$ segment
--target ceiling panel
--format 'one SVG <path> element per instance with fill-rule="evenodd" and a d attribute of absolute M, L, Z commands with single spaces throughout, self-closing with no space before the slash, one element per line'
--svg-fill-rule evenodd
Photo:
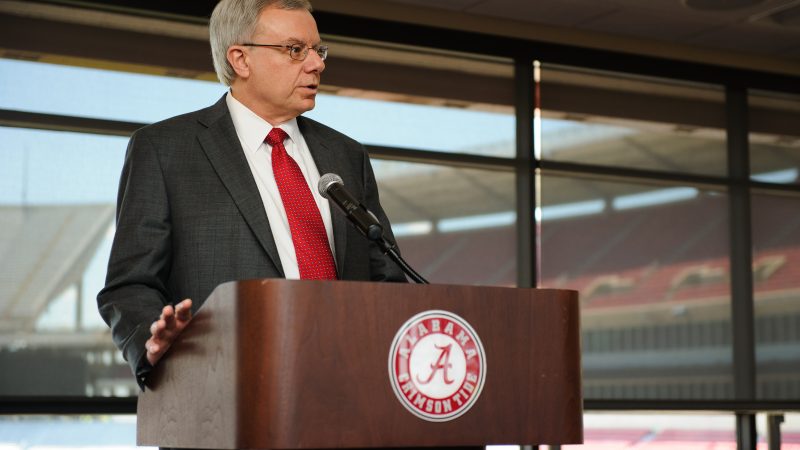
<path fill-rule="evenodd" d="M 748 20 L 752 16 L 763 13 L 787 3 L 787 0 L 765 0 L 752 6 L 748 7 L 725 10 L 702 11 L 693 9 L 685 6 L 683 0 L 649 0 L 645 1 L 637 0 L 614 0 L 615 3 L 619 5 L 621 9 L 627 10 L 631 8 L 638 9 L 646 9 L 668 15 L 675 16 L 692 17 L 698 20 L 723 21 L 729 23 L 740 22 Z"/>
<path fill-rule="evenodd" d="M 612 34 L 640 37 L 657 40 L 676 41 L 720 26 L 720 23 L 707 19 L 700 19 L 685 15 L 669 15 L 646 9 L 629 7 L 625 9 L 618 10 L 613 13 L 599 17 L 581 24 L 582 29 Z"/>
<path fill-rule="evenodd" d="M 580 0 L 540 0 L 534 1 L 504 0 L 487 0 L 476 5 L 465 11 L 471 14 L 475 14 L 555 26 L 566 26 L 570 27 L 596 17 L 615 12 L 619 8 L 612 2 L 600 2 Z"/>
<path fill-rule="evenodd" d="M 791 32 L 781 28 L 766 25 L 744 24 L 708 30 L 683 41 L 693 45 L 769 55 L 779 55 L 799 46 L 800 46 L 800 32 Z"/>
<path fill-rule="evenodd" d="M 435 17 L 437 25 L 475 31 L 481 28 L 477 23 L 493 21 L 487 29 L 502 30 L 505 24 L 515 31 L 508 35 L 523 34 L 529 23 L 532 39 L 570 42 L 580 46 L 582 42 L 590 42 L 590 46 L 639 51 L 638 39 L 678 45 L 663 52 L 651 45 L 655 52 L 672 55 L 685 49 L 688 55 L 695 50 L 730 50 L 781 59 L 774 61 L 781 72 L 786 67 L 800 61 L 800 25 L 778 25 L 769 15 L 781 11 L 800 11 L 800 0 L 762 0 L 753 6 L 723 11 L 698 11 L 686 7 L 683 0 L 397 0 L 312 0 L 319 11 L 340 11 L 390 20 L 408 20 L 414 22 L 416 17 Z M 85 8 L 98 8 L 108 11 L 123 11 L 131 13 L 131 22 L 140 14 L 166 18 L 177 16 L 191 18 L 196 24 L 204 23 L 216 0 L 198 0 L 194 2 L 157 2 L 150 0 L 58 0 L 20 1 L 0 0 L 0 6 L 45 3 L 75 4 Z M 536 25 L 549 26 L 547 37 L 538 37 Z M 174 34 L 174 27 L 168 27 L 162 34 Z M 622 36 L 622 39 L 602 40 L 606 36 Z M 703 56 L 691 56 L 693 60 Z M 574 31 L 585 32 L 582 36 Z"/>
<path fill-rule="evenodd" d="M 477 4 L 485 2 L 487 0 L 388 0 L 389 2 L 430 7 L 460 11 Z"/>
<path fill-rule="evenodd" d="M 794 45 L 779 53 L 779 56 L 786 57 L 784 58 L 800 59 L 800 45 L 796 45 L 795 47 Z"/>
<path fill-rule="evenodd" d="M 436 8 L 462 12 L 471 15 L 503 19 L 555 27 L 563 27 L 584 31 L 670 43 L 689 44 L 703 48 L 744 52 L 797 59 L 800 45 L 800 27 L 780 26 L 763 18 L 773 12 L 795 5 L 800 8 L 800 0 L 764 0 L 752 6 L 728 10 L 700 11 L 686 7 L 683 0 L 609 0 L 600 2 L 595 0 L 537 0 L 533 1 L 511 0 L 372 0 L 380 2 L 406 5 L 411 8 Z"/>

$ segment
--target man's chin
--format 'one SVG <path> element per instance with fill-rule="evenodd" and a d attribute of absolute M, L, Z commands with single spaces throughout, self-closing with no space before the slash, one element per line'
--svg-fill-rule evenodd
<path fill-rule="evenodd" d="M 301 113 L 309 111 L 315 108 L 315 100 L 316 99 L 312 98 L 311 99 L 307 99 L 303 100 L 301 104 L 299 109 Z"/>

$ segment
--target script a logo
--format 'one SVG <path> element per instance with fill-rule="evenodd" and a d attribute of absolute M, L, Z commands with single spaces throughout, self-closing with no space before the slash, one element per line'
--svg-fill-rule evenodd
<path fill-rule="evenodd" d="M 445 421 L 455 419 L 468 411 L 479 397 L 484 383 L 486 371 L 486 359 L 484 349 L 476 332 L 464 319 L 450 312 L 438 310 L 432 310 L 415 315 L 400 328 L 393 341 L 389 357 L 389 370 L 392 387 L 400 402 L 412 413 L 420 418 L 431 421 Z"/>

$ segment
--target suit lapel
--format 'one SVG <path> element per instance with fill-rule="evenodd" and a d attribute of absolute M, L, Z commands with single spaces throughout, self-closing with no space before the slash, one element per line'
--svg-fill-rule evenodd
<path fill-rule="evenodd" d="M 345 153 L 336 151 L 336 143 L 328 142 L 321 137 L 315 128 L 313 123 L 307 120 L 300 115 L 297 119 L 298 126 L 305 140 L 320 175 L 321 176 L 328 173 L 342 174 L 343 167 L 334 155 L 343 155 Z M 330 207 L 334 240 L 334 245 L 338 270 L 340 277 L 343 272 L 345 257 L 347 230 L 348 224 L 345 216 L 339 211 L 333 211 L 339 207 L 331 203 Z"/>
<path fill-rule="evenodd" d="M 201 146 L 214 169 L 231 196 L 239 211 L 277 269 L 281 276 L 285 276 L 280 260 L 279 254 L 274 240 L 261 197 L 237 135 L 223 95 L 221 100 L 210 109 L 211 113 L 206 117 L 198 120 L 208 128 L 198 135 Z"/>

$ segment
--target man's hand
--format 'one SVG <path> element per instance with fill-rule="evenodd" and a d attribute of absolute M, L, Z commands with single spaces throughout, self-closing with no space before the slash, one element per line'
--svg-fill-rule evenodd
<path fill-rule="evenodd" d="M 146 356 L 149 363 L 154 367 L 157 363 L 166 352 L 177 337 L 189 323 L 192 317 L 191 307 L 192 303 L 191 299 L 186 299 L 175 305 L 174 310 L 172 305 L 168 305 L 163 308 L 160 318 L 151 325 L 150 329 L 151 333 L 151 337 L 146 341 L 145 345 L 147 352 Z"/>

